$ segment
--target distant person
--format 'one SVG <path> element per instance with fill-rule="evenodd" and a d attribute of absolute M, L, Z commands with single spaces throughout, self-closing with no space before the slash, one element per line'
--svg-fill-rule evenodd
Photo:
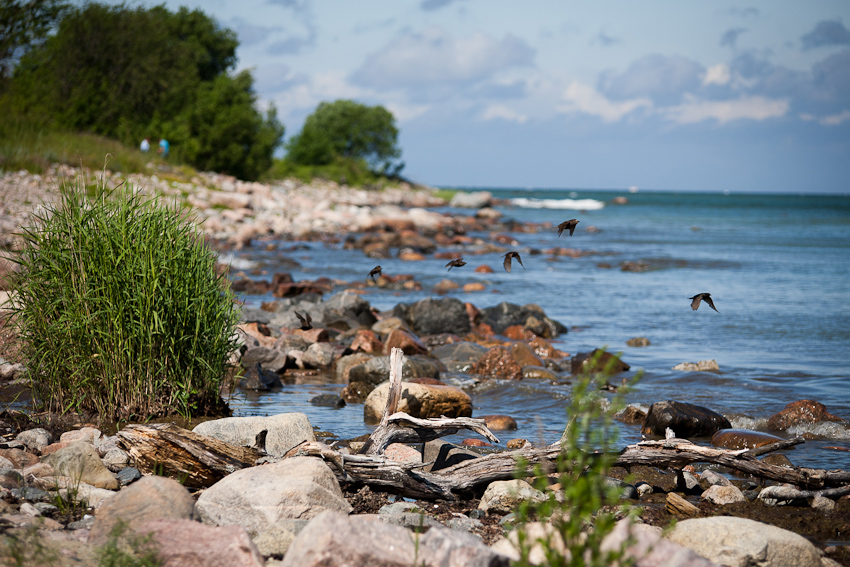
<path fill-rule="evenodd" d="M 148 152 L 150 149 L 150 143 L 148 138 L 146 138 L 141 142 L 140 149 L 143 152 Z"/>
<path fill-rule="evenodd" d="M 163 158 L 167 158 L 169 154 L 170 148 L 169 142 L 162 138 L 159 141 L 159 145 L 158 152 L 162 154 Z"/>

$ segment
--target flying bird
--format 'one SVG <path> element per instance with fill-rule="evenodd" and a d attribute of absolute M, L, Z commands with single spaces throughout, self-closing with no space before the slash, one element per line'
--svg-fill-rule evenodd
<path fill-rule="evenodd" d="M 512 258 L 516 258 L 520 265 L 525 269 L 520 256 L 518 252 L 514 251 L 510 251 L 504 255 L 504 260 L 503 265 L 506 272 L 511 273 L 511 264 Z"/>
<path fill-rule="evenodd" d="M 304 316 L 296 311 L 294 313 L 300 322 L 301 324 L 300 330 L 306 330 L 304 331 L 312 329 L 312 318 L 309 312 Z"/>
<path fill-rule="evenodd" d="M 561 223 L 558 226 L 558 236 L 560 237 L 563 231 L 568 229 L 570 236 L 572 236 L 577 225 L 580 221 L 576 219 L 572 219 Z"/>
<path fill-rule="evenodd" d="M 368 277 L 372 277 L 373 281 L 375 280 L 375 275 L 381 276 L 382 274 L 382 269 L 380 265 L 378 265 L 370 271 Z"/>
<path fill-rule="evenodd" d="M 444 266 L 448 268 L 448 271 L 450 271 L 452 267 L 458 267 L 458 268 L 463 266 L 467 263 L 461 258 L 457 259 L 455 259 L 449 262 Z"/>
<path fill-rule="evenodd" d="M 709 293 L 700 293 L 688 299 L 692 300 L 691 304 L 692 310 L 697 310 L 700 304 L 700 300 L 704 300 L 711 308 L 719 313 L 714 304 L 711 298 Z"/>

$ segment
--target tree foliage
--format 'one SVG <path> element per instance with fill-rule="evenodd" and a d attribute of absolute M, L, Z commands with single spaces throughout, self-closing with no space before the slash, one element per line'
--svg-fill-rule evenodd
<path fill-rule="evenodd" d="M 66 3 L 60 0 L 4 0 L 0 5 L 0 88 L 10 75 L 16 59 L 22 55 L 24 51 L 42 41 L 61 18 L 67 9 Z"/>
<path fill-rule="evenodd" d="M 398 132 L 393 115 L 381 105 L 371 107 L 349 100 L 338 100 L 333 102 L 322 102 L 306 120 L 301 132 L 292 138 L 287 145 L 287 159 L 299 165 L 327 165 L 339 158 L 366 161 L 374 171 L 389 175 L 397 175 L 405 165 L 397 159 L 401 157 L 401 151 L 397 145 Z"/>
<path fill-rule="evenodd" d="M 60 23 L 56 34 L 23 56 L 16 68 L 8 105 L 20 114 L 50 116 L 58 127 L 102 134 L 135 146 L 144 137 L 168 138 L 175 156 L 203 169 L 214 169 L 246 178 L 256 178 L 269 167 L 272 153 L 284 134 L 272 108 L 265 117 L 258 111 L 250 73 L 229 74 L 235 64 L 238 43 L 234 31 L 221 27 L 203 12 L 183 7 L 172 13 L 164 5 L 151 8 L 106 5 L 90 3 L 69 12 Z"/>

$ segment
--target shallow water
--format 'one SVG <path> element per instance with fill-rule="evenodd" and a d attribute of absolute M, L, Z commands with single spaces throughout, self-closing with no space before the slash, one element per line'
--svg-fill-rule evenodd
<path fill-rule="evenodd" d="M 644 375 L 626 401 L 647 406 L 655 401 L 671 399 L 703 405 L 728 416 L 735 426 L 761 429 L 765 420 L 793 400 L 809 398 L 823 402 L 832 413 L 850 420 L 850 196 L 744 195 L 625 192 L 629 204 L 615 205 L 609 201 L 619 194 L 607 192 L 493 190 L 497 198 L 523 198 L 522 207 L 509 204 L 498 208 L 508 217 L 523 221 L 558 223 L 573 217 L 581 220 L 574 235 L 558 237 L 555 229 L 515 235 L 526 268 L 504 273 L 499 254 L 474 255 L 472 250 L 462 250 L 468 266 L 446 273 L 443 261 L 405 262 L 394 259 L 380 261 L 385 273 L 412 273 L 423 285 L 423 292 L 374 291 L 363 296 L 381 310 L 430 296 L 433 285 L 447 276 L 461 285 L 476 280 L 487 284 L 487 292 L 451 294 L 482 309 L 506 300 L 517 304 L 536 303 L 571 330 L 553 343 L 571 354 L 603 346 L 623 353 L 623 359 Z M 516 437 L 554 442 L 562 430 L 569 385 L 525 381 L 489 384 L 469 389 L 476 415 L 501 413 L 515 416 L 521 429 L 498 436 L 503 441 Z M 348 281 L 362 280 L 377 261 L 338 245 L 281 243 L 274 251 L 249 249 L 236 253 L 236 262 L 249 262 L 267 272 L 290 271 L 296 280 L 326 276 Z M 318 393 L 339 392 L 340 384 L 302 384 L 235 403 L 237 414 L 269 414 L 284 411 L 305 411 L 313 424 L 345 439 L 371 431 L 363 422 L 360 404 L 338 410 L 310 406 L 309 399 Z M 824 446 L 850 446 L 850 427 L 836 426 L 818 431 L 830 439 L 807 442 L 788 453 L 794 464 L 822 468 L 850 468 L 850 453 L 828 450 Z M 688 373 L 670 370 L 676 363 L 716 359 L 720 373 Z M 572 259 L 533 253 L 558 246 L 599 253 Z M 694 313 L 688 297 L 710 291 L 719 314 L 704 304 Z M 619 269 L 621 261 L 644 262 L 651 270 L 631 273 Z M 653 344 L 640 348 L 625 346 L 626 339 L 645 335 Z M 622 443 L 639 439 L 637 427 L 623 426 Z M 478 275 L 472 269 L 486 263 L 497 271 Z M 255 306 L 270 297 L 245 296 L 248 305 Z M 286 258 L 300 263 L 297 270 L 285 265 Z M 585 207 L 589 210 L 570 210 L 567 206 Z"/>

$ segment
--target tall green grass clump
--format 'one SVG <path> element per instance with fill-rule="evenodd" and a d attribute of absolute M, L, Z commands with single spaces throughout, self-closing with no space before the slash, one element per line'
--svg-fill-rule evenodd
<path fill-rule="evenodd" d="M 600 394 L 600 387 L 607 382 L 610 366 L 604 373 L 585 373 L 578 376 L 572 387 L 571 399 L 567 409 L 567 424 L 560 441 L 562 449 L 555 463 L 550 463 L 549 470 L 538 466 L 533 474 L 533 486 L 547 494 L 547 499 L 541 502 L 523 502 L 517 512 L 516 530 L 520 560 L 513 564 L 523 567 L 538 564 L 555 567 L 602 567 L 631 565 L 632 561 L 624 556 L 624 545 L 616 549 L 602 549 L 602 541 L 614 528 L 620 517 L 634 517 L 636 509 L 620 501 L 621 490 L 608 475 L 617 458 L 616 441 L 618 432 L 613 417 L 625 405 L 623 399 L 627 388 L 621 388 L 611 401 Z M 530 536 L 526 526 L 532 520 L 548 525 L 543 536 Z M 562 490 L 554 491 L 546 489 L 554 475 Z M 525 478 L 527 467 L 520 464 L 518 477 Z M 597 359 L 589 367 L 596 367 Z"/>
<path fill-rule="evenodd" d="M 94 411 L 104 420 L 127 420 L 179 413 L 185 417 L 200 413 L 213 414 L 227 410 L 218 393 L 235 345 L 234 332 L 239 313 L 229 290 L 215 270 L 216 257 L 184 214 L 153 197 L 145 197 L 129 186 L 108 190 L 101 180 L 93 191 L 80 180 L 62 185 L 59 200 L 34 217 L 34 223 L 23 231 L 24 245 L 19 261 L 22 269 L 15 306 L 35 402 L 39 408 L 51 411 Z"/>

